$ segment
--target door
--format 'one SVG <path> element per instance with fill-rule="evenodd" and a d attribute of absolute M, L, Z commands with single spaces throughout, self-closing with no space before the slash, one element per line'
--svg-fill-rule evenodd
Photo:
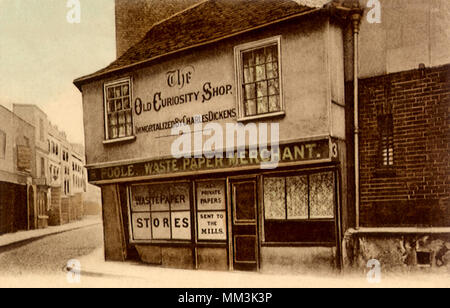
<path fill-rule="evenodd" d="M 256 179 L 247 180 L 231 181 L 230 190 L 231 188 L 232 216 L 231 230 L 233 265 L 233 269 L 243 271 L 257 271 L 259 267 L 259 250 L 258 227 L 258 203 Z"/>

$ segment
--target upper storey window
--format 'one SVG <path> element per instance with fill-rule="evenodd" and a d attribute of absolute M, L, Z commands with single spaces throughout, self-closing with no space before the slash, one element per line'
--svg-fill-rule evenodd
<path fill-rule="evenodd" d="M 131 85 L 131 79 L 129 78 L 116 81 L 111 83 L 105 84 L 104 88 L 105 102 L 105 137 L 106 141 L 119 141 L 133 136 L 133 125 L 131 101 L 132 100 Z"/>
<path fill-rule="evenodd" d="M 281 86 L 281 82 L 280 37 L 276 37 L 235 47 L 235 53 L 238 81 L 239 118 L 242 120 L 279 115 L 283 113 L 283 107 Z"/>

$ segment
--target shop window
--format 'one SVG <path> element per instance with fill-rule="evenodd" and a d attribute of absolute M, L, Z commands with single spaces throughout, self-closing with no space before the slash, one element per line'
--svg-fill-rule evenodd
<path fill-rule="evenodd" d="M 276 37 L 248 44 L 240 45 L 235 48 L 235 54 L 238 79 L 239 120 L 253 119 L 254 118 L 278 115 L 282 113 L 283 109 L 281 85 L 281 74 L 280 47 L 281 37 Z"/>
<path fill-rule="evenodd" d="M 133 130 L 132 111 L 131 102 L 132 98 L 131 89 L 131 80 L 129 79 L 124 80 L 108 84 L 106 84 L 104 89 L 105 93 L 105 124 L 106 140 L 116 140 L 133 136 Z"/>
<path fill-rule="evenodd" d="M 219 180 L 217 181 L 200 181 L 196 183 L 197 220 L 198 224 L 197 232 L 199 241 L 226 241 L 227 237 L 226 216 L 226 199 L 225 180 Z"/>
<path fill-rule="evenodd" d="M 190 193 L 190 183 L 176 183 L 174 184 L 159 184 L 139 185 L 131 186 L 131 209 L 130 207 L 131 221 L 132 239 L 136 241 L 144 241 L 177 240 L 186 241 L 191 240 L 191 216 Z"/>
<path fill-rule="evenodd" d="M 6 133 L 0 130 L 0 159 L 5 159 L 6 155 Z"/>
<path fill-rule="evenodd" d="M 319 172 L 306 174 L 291 174 L 288 176 L 264 177 L 264 190 L 263 194 L 264 208 L 264 235 L 263 239 L 264 243 L 298 243 L 304 245 L 335 245 L 336 236 L 335 231 L 335 175 L 334 171 Z"/>
<path fill-rule="evenodd" d="M 325 219 L 334 219 L 334 176 L 333 172 L 325 172 L 306 175 L 283 177 L 266 177 L 264 180 L 264 196 L 265 220 L 302 220 Z"/>

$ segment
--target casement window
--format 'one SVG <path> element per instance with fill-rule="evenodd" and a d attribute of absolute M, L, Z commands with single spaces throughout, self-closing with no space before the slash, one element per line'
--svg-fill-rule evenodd
<path fill-rule="evenodd" d="M 105 141 L 118 141 L 132 137 L 134 134 L 133 130 L 132 107 L 131 103 L 132 99 L 131 83 L 131 79 L 127 78 L 115 82 L 109 83 L 104 85 L 105 109 Z"/>
<path fill-rule="evenodd" d="M 239 116 L 239 120 L 247 120 L 259 118 L 275 116 L 283 114 L 283 110 L 281 68 L 281 49 L 280 45 L 281 41 L 281 37 L 275 37 L 256 42 L 242 45 L 235 47 L 235 58 L 238 82 L 237 89 L 237 93 Z"/>
<path fill-rule="evenodd" d="M 302 175 L 285 177 L 266 177 L 264 180 L 264 196 L 265 220 L 298 220 L 321 219 L 334 219 L 334 176 L 333 172 L 325 172 L 319 173 Z"/>
<path fill-rule="evenodd" d="M 380 147 L 379 154 L 380 167 L 384 167 L 385 168 L 394 166 L 394 146 L 393 125 L 393 121 L 392 114 L 387 114 L 383 115 L 378 116 L 379 140 Z"/>
<path fill-rule="evenodd" d="M 133 241 L 190 241 L 192 237 L 191 234 L 191 200 L 190 195 L 191 187 L 190 183 L 173 183 L 138 185 L 134 185 L 130 187 L 130 195 L 131 204 L 130 208 L 131 232 Z"/>
<path fill-rule="evenodd" d="M 0 130 L 0 159 L 5 159 L 6 155 L 6 133 Z"/>

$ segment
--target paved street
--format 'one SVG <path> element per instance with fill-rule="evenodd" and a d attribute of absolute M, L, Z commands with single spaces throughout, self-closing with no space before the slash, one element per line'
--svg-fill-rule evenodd
<path fill-rule="evenodd" d="M 98 248 L 102 248 L 103 234 L 102 227 L 100 224 L 94 226 L 50 236 L 44 238 L 18 247 L 13 247 L 5 251 L 0 250 L 0 277 L 12 276 L 18 278 L 23 275 L 48 275 L 61 273 L 68 260 L 75 259 L 88 255 Z"/>

